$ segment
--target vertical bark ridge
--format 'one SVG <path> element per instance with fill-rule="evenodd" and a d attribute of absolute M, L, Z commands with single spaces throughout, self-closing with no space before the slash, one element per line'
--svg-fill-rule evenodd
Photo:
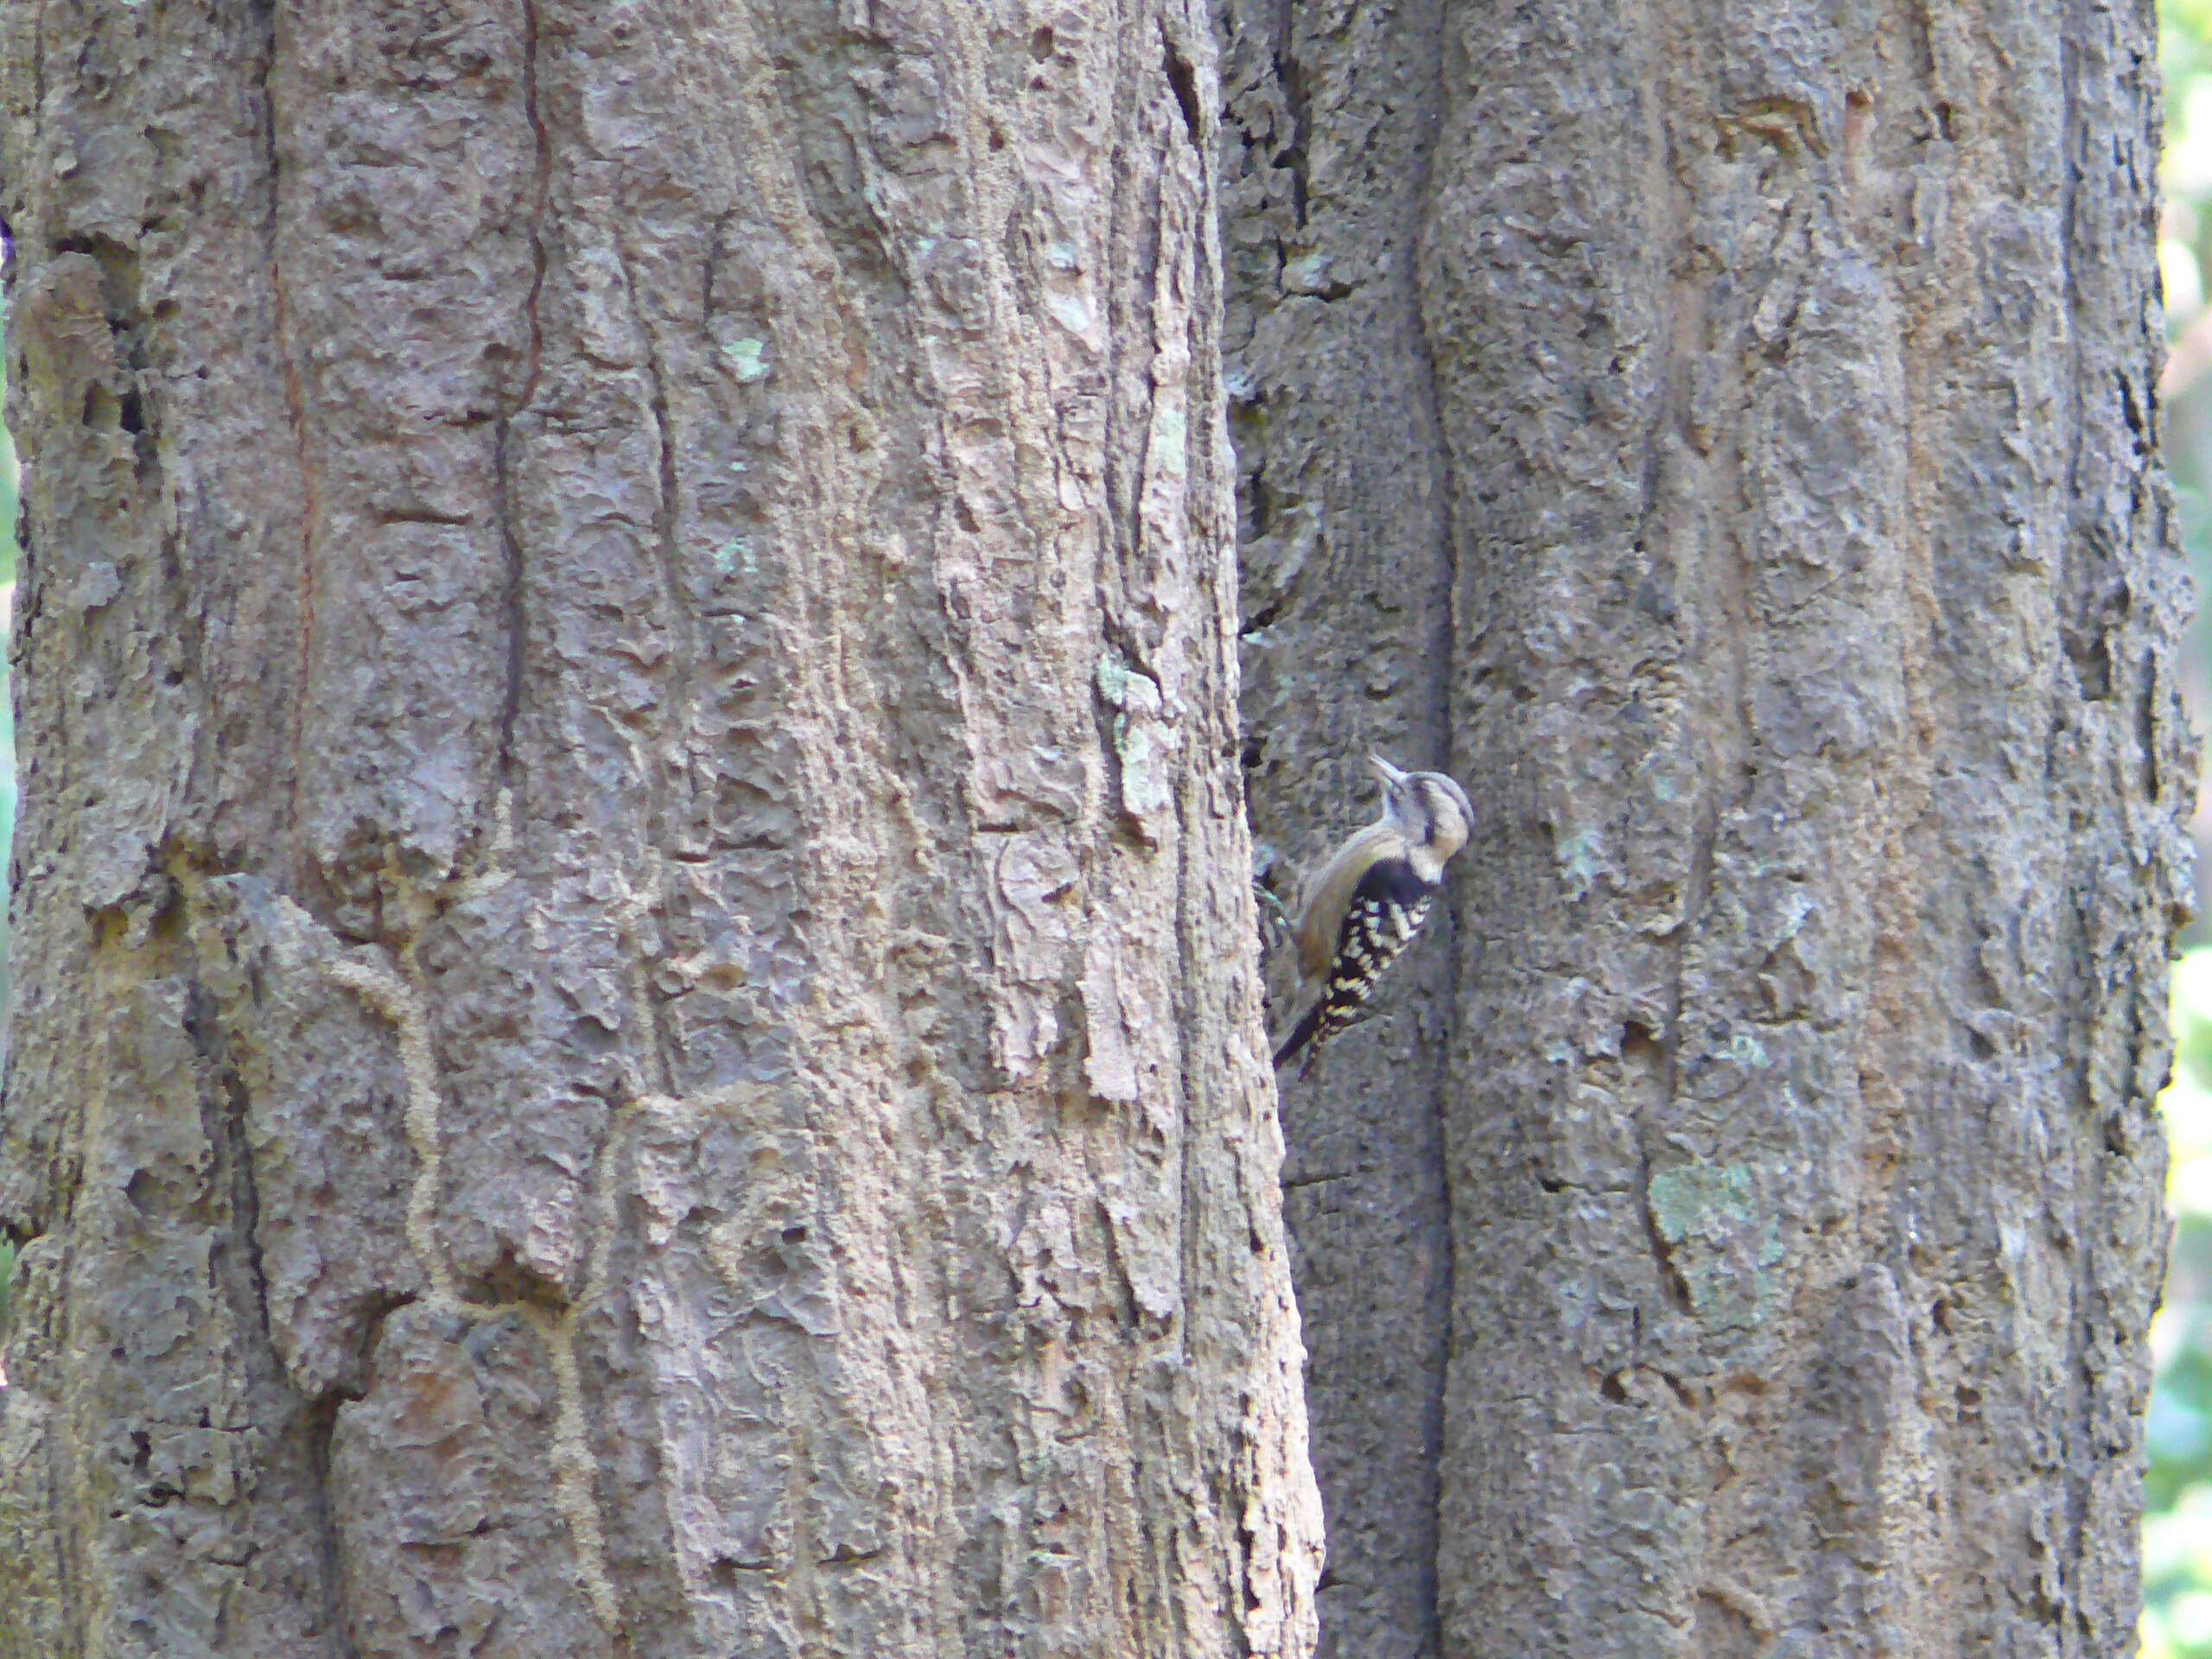
<path fill-rule="evenodd" d="M 26 54 L 1 60 L 32 543 L 22 652 L 27 791 L 17 905 L 29 977 L 0 1129 L 0 1220 L 25 1237 L 27 1323 L 0 1410 L 0 1518 L 51 1507 L 54 1537 L 0 1527 L 0 1573 L 34 1587 L 0 1612 L 0 1648 L 104 1649 L 138 1629 L 176 1651 L 270 1652 L 1286 1654 L 1307 1646 L 1315 1539 L 1257 998 L 1236 744 L 1231 477 L 1218 395 L 1210 37 L 1190 7 L 556 5 L 532 0 L 280 9 L 221 54 L 188 10 L 82 11 L 86 51 L 67 86 L 26 88 Z M 264 835 L 266 780 L 290 766 L 286 833 Z M 239 1229 L 259 1253 L 258 1289 L 216 1297 L 237 1276 Z M 88 737 L 59 715 L 85 699 L 118 716 Z M 260 94 L 270 120 L 245 134 L 222 111 Z M 180 615 L 203 630 L 200 660 L 174 661 Z M 121 254 L 72 252 L 95 222 Z"/>

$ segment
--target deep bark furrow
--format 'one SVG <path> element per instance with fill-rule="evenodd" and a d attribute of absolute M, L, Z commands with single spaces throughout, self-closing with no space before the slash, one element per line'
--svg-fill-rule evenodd
<path fill-rule="evenodd" d="M 269 347 L 277 365 L 299 487 L 296 647 L 290 683 L 296 696 L 289 752 L 288 837 L 294 849 L 295 880 L 304 887 L 311 879 L 299 800 L 308 719 L 306 700 L 315 619 L 316 556 L 315 541 L 320 514 L 316 474 L 308 427 L 308 411 L 298 368 L 296 333 L 283 268 L 285 205 L 283 144 L 277 87 L 283 29 L 283 0 L 267 0 L 253 11 L 266 21 L 265 50 L 252 92 L 262 122 L 262 173 L 257 181 L 268 204 L 264 228 L 267 283 L 272 303 Z"/>
<path fill-rule="evenodd" d="M 1433 201 L 1432 156 L 1447 65 L 1443 7 L 1427 4 L 1390 11 L 1260 1 L 1217 7 L 1224 42 L 1223 191 L 1227 284 L 1224 345 L 1246 544 L 1244 736 L 1255 834 L 1278 892 L 1292 897 L 1299 872 L 1370 810 L 1363 753 L 1375 747 L 1402 765 L 1434 766 L 1457 759 L 1446 706 L 1462 647 L 1452 622 L 1459 551 L 1419 265 Z M 1440 1077 L 1454 1019 L 1450 965 L 1491 945 L 1456 917 L 1438 919 L 1421 949 L 1395 970 L 1382 1015 L 1330 1052 L 1333 1087 L 1286 1086 L 1287 1172 L 1319 1478 L 1332 1541 L 1322 1611 L 1324 1654 L 1410 1659 L 1435 1651 L 1436 1497 L 1450 1278 Z M 1290 1017 L 1278 976 L 1275 1022 Z"/>
<path fill-rule="evenodd" d="M 1460 545 L 1436 345 L 1419 276 L 1432 215 L 1440 209 L 1434 164 L 1457 43 L 1450 38 L 1444 6 L 1420 21 L 1433 29 L 1427 43 L 1436 74 L 1411 112 L 1416 156 L 1407 242 L 1411 257 L 1394 279 L 1407 290 L 1418 359 L 1419 446 L 1432 462 L 1427 486 L 1435 504 L 1433 584 L 1426 602 L 1432 630 L 1427 647 L 1430 707 L 1425 747 L 1439 768 L 1460 776 L 1452 715 L 1466 622 L 1460 613 Z M 1455 1205 L 1449 1159 L 1444 1156 L 1452 1125 L 1451 1054 L 1459 1046 L 1456 1006 L 1448 993 L 1431 1003 L 1427 1039 L 1436 1055 L 1430 1087 L 1433 1122 L 1421 1150 L 1434 1149 L 1438 1175 L 1434 1193 L 1422 1195 L 1439 1217 L 1438 1265 L 1429 1295 L 1409 1336 L 1423 1344 L 1418 1455 L 1429 1472 L 1403 1547 L 1416 1564 L 1408 1586 L 1418 1620 L 1412 1652 L 1425 1656 L 1440 1652 L 1442 1638 L 1440 1595 L 1442 1460 L 1449 1382 L 1449 1321 L 1455 1298 L 1452 1218 Z M 1461 984 L 1478 946 L 1466 915 L 1449 906 L 1442 907 L 1442 985 Z M 1357 1652 L 1349 1641 L 1339 1641 L 1337 1652 Z"/>

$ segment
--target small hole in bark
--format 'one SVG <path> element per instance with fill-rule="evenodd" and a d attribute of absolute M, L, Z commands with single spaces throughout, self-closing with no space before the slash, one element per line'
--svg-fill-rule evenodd
<path fill-rule="evenodd" d="M 1663 1058 L 1663 1052 L 1656 1032 L 1639 1020 L 1630 1019 L 1624 1023 L 1619 1046 L 1623 1058 L 1648 1064 L 1656 1062 Z"/>
<path fill-rule="evenodd" d="M 781 1236 L 784 1243 L 795 1245 L 804 1243 L 808 1236 L 808 1229 L 802 1225 L 785 1229 Z"/>
<path fill-rule="evenodd" d="M 1041 62 L 1051 58 L 1054 54 L 1056 42 L 1053 29 L 1048 25 L 1038 28 L 1032 35 L 1029 48 L 1033 60 Z"/>
<path fill-rule="evenodd" d="M 1629 1396 L 1622 1379 L 1622 1373 L 1615 1372 L 1605 1376 L 1600 1382 L 1600 1396 L 1611 1403 L 1629 1404 Z"/>
<path fill-rule="evenodd" d="M 2063 635 L 2067 652 L 2073 664 L 2083 697 L 2091 701 L 2104 701 L 2111 696 L 2112 669 L 2109 647 L 2101 625 L 2095 631 L 2067 629 Z"/>

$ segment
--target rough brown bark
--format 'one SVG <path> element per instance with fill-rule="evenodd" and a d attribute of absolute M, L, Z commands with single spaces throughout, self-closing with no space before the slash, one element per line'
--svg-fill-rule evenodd
<path fill-rule="evenodd" d="M 2132 1641 L 2144 1332 L 2159 1279 L 2164 963 L 2188 865 L 2179 827 L 2193 779 L 2171 660 L 2184 599 L 2155 450 L 2154 16 L 2142 3 L 1540 5 L 1223 0 L 1229 378 L 1243 494 L 1248 752 L 1255 836 L 1297 865 L 1357 814 L 1360 748 L 1456 769 L 1488 814 L 1456 881 L 1456 925 L 1285 1107 L 1293 1228 L 1330 1552 L 1322 1651 L 1350 1655 L 2119 1654 Z"/>
<path fill-rule="evenodd" d="M 588 3 L 48 4 L 0 10 L 0 165 L 10 235 L 10 418 L 24 448 L 29 558 L 16 639 L 25 802 L 15 863 L 20 995 L 0 1143 L 0 1221 L 25 1247 L 0 1446 L 0 1655 L 1292 1655 L 1309 1643 L 1314 1534 L 1247 893 L 1210 150 L 1217 99 L 1208 18 L 1181 5 Z"/>

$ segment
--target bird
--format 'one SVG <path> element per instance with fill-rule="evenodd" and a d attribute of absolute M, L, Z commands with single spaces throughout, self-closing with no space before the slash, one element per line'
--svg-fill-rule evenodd
<path fill-rule="evenodd" d="M 1302 994 L 1313 999 L 1274 1058 L 1277 1070 L 1302 1056 L 1297 1076 L 1305 1077 L 1324 1045 L 1354 1023 L 1383 973 L 1417 935 L 1428 915 L 1448 861 L 1466 844 L 1473 824 L 1471 804 L 1459 784 L 1442 772 L 1406 772 L 1372 752 L 1367 762 L 1383 785 L 1381 816 L 1346 840 L 1306 880 L 1290 930 L 1298 951 Z"/>

